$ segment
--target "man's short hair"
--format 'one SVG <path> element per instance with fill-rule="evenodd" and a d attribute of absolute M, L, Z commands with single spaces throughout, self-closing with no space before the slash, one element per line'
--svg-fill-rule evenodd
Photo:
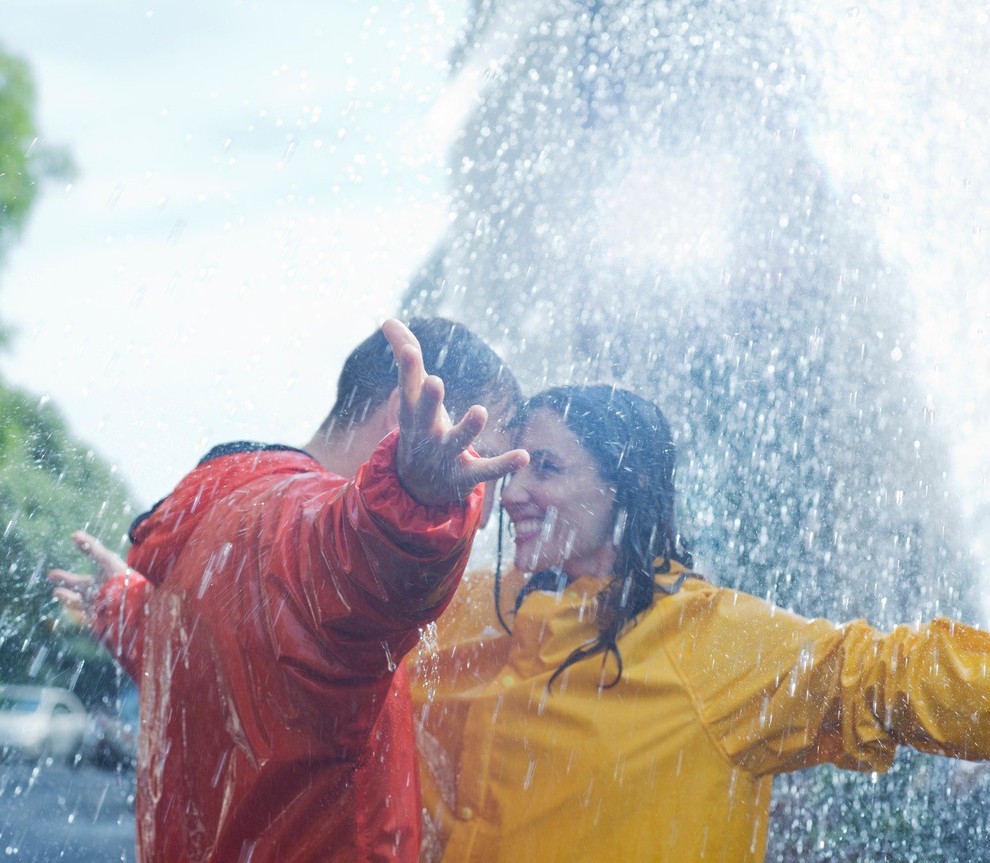
<path fill-rule="evenodd" d="M 513 374 L 488 344 L 462 324 L 439 317 L 410 319 L 406 324 L 419 341 L 426 372 L 441 377 L 445 386 L 445 406 L 455 422 L 475 403 L 494 406 L 508 403 L 511 410 L 522 403 L 521 389 Z M 360 424 L 386 401 L 398 383 L 398 370 L 389 344 L 380 328 L 352 351 L 345 362 L 338 381 L 335 405 L 321 428 L 327 432 L 331 427 L 346 428 Z"/>

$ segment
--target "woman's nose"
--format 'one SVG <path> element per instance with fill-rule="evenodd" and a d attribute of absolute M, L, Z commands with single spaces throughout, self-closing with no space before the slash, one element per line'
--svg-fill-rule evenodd
<path fill-rule="evenodd" d="M 524 468 L 506 479 L 501 496 L 502 504 L 511 506 L 512 504 L 524 502 L 528 493 L 528 487 L 525 476 L 526 469 Z"/>

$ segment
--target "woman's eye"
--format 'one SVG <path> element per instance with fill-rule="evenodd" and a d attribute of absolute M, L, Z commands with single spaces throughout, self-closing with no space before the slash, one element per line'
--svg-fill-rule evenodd
<path fill-rule="evenodd" d="M 543 475 L 552 475 L 560 473 L 560 467 L 550 460 L 544 457 L 538 457 L 535 462 L 534 466 L 536 473 Z"/>

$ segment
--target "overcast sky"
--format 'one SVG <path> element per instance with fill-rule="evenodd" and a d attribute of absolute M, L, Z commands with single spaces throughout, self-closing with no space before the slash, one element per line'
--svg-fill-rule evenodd
<path fill-rule="evenodd" d="M 0 372 L 7 382 L 57 402 L 76 434 L 117 466 L 143 504 L 162 497 L 212 444 L 239 437 L 303 444 L 329 408 L 339 365 L 349 349 L 395 309 L 405 280 L 438 240 L 445 223 L 444 136 L 429 113 L 445 88 L 445 61 L 459 30 L 464 3 L 448 1 L 382 4 L 305 0 L 136 3 L 131 0 L 4 0 L 2 47 L 29 62 L 35 76 L 42 143 L 67 149 L 78 169 L 72 183 L 52 182 L 43 189 L 24 235 L 0 273 L 0 319 L 16 330 L 12 348 L 0 358 Z"/>

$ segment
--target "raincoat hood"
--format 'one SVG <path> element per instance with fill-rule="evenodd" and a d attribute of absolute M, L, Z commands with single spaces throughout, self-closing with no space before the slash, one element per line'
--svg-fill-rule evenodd
<path fill-rule="evenodd" d="M 202 521 L 219 502 L 226 500 L 231 505 L 230 496 L 262 478 L 310 472 L 322 469 L 313 457 L 303 451 L 277 445 L 262 445 L 237 442 L 216 447 L 202 459 L 194 470 L 184 477 L 170 495 L 157 503 L 152 509 L 136 518 L 128 532 L 132 545 L 127 562 L 157 587 L 164 581 L 182 550 Z"/>

